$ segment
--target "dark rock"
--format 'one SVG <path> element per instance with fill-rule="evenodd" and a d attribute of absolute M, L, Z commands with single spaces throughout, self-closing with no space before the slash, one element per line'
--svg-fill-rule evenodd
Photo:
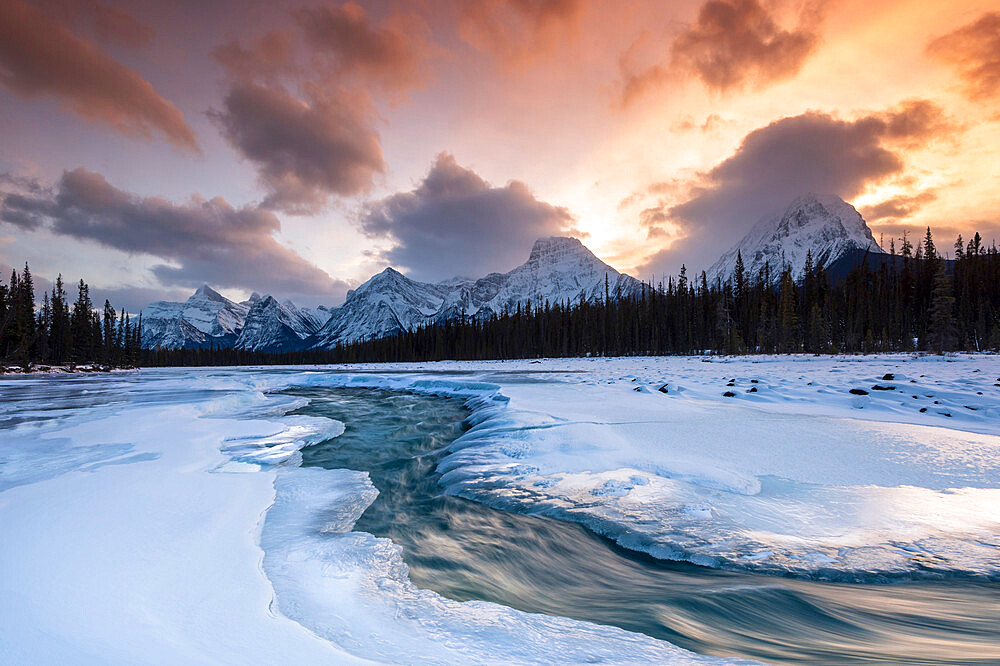
<path fill-rule="evenodd" d="M 872 390 L 883 391 L 891 391 L 896 389 L 896 387 L 892 386 L 891 386 L 872 385 Z"/>
<path fill-rule="evenodd" d="M 727 391 L 722 394 L 724 398 L 725 397 L 735 397 L 736 394 L 735 393 L 730 391 Z"/>
<path fill-rule="evenodd" d="M 662 393 L 666 394 L 669 392 L 668 389 L 667 384 L 665 384 L 660 386 L 657 390 Z"/>
<path fill-rule="evenodd" d="M 886 381 L 890 381 L 894 380 L 894 374 L 890 373 L 887 373 L 882 376 L 882 380 Z"/>
<path fill-rule="evenodd" d="M 925 407 L 924 407 L 919 410 L 922 414 L 923 413 L 927 412 L 927 408 Z"/>
<path fill-rule="evenodd" d="M 748 393 L 755 393 L 759 390 L 755 387 L 751 387 L 747 392 Z"/>
<path fill-rule="evenodd" d="M 862 389 L 853 388 L 849 390 L 849 393 L 856 395 L 868 395 L 868 391 L 866 391 Z"/>

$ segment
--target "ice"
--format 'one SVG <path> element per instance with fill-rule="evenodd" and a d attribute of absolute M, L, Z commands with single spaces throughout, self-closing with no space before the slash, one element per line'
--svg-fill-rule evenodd
<path fill-rule="evenodd" d="M 469 401 L 471 430 L 454 443 L 439 469 L 448 492 L 509 510 L 539 513 L 579 522 L 625 546 L 670 559 L 683 559 L 709 566 L 853 581 L 954 575 L 1000 577 L 1000 421 L 1000 359 L 993 356 L 890 356 L 866 357 L 804 357 L 582 359 L 434 364 L 457 385 L 485 379 L 500 387 Z M 414 374 L 393 376 L 394 387 L 423 383 L 424 366 L 397 364 L 364 368 Z M 851 387 L 894 386 L 862 397 L 851 395 Z M 631 481 L 637 474 L 650 480 L 644 487 Z"/>
<path fill-rule="evenodd" d="M 323 637 L 355 653 L 385 662 L 443 664 L 485 662 L 496 663 L 629 663 L 644 662 L 697 663 L 713 661 L 643 635 L 559 617 L 526 613 L 488 602 L 456 602 L 411 584 L 399 548 L 389 540 L 349 530 L 377 493 L 363 472 L 310 468 L 284 468 L 278 473 L 276 498 L 264 525 L 261 541 L 265 554 L 264 569 L 276 589 L 277 609 Z"/>
<path fill-rule="evenodd" d="M 292 386 L 387 386 L 470 397 L 486 405 L 506 403 L 493 398 L 498 386 L 484 381 L 458 382 L 427 376 L 361 376 L 318 371 L 254 370 L 171 370 L 140 372 L 125 380 L 93 376 L 71 385 L 0 379 L 2 395 L 21 395 L 0 432 L 0 654 L 3 663 L 308 663 L 399 662 L 448 663 L 491 662 L 548 663 L 571 661 L 703 663 L 712 660 L 643 635 L 569 619 L 529 614 L 486 602 L 454 602 L 412 585 L 398 548 L 388 540 L 348 531 L 376 494 L 364 472 L 297 467 L 297 451 L 306 444 L 340 434 L 345 426 L 334 420 L 287 414 L 303 404 L 302 399 L 273 392 Z M 46 402 L 44 410 L 33 407 L 31 389 Z"/>
<path fill-rule="evenodd" d="M 702 658 L 646 636 L 562 618 L 528 614 L 484 602 L 455 602 L 412 586 L 398 548 L 388 540 L 350 530 L 376 494 L 363 471 L 299 468 L 299 449 L 342 432 L 339 421 L 291 414 L 305 399 L 280 393 L 290 387 L 369 387 L 462 397 L 471 410 L 467 432 L 452 444 L 440 467 L 444 490 L 502 508 L 580 522 L 626 547 L 710 566 L 842 580 L 874 581 L 952 575 L 997 578 L 1000 571 L 1000 359 L 992 356 L 892 357 L 629 358 L 248 369 L 145 370 L 127 375 L 0 379 L 0 604 L 0 662 L 199 662 L 346 663 L 355 660 L 410 662 L 698 661 Z"/>

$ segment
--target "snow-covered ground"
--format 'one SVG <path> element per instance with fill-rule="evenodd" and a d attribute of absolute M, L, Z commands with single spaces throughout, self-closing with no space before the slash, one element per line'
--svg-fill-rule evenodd
<path fill-rule="evenodd" d="M 903 355 L 859 358 L 631 358 L 275 369 L 153 370 L 98 376 L 1 378 L 0 390 L 0 662 L 246 662 L 262 663 L 433 662 L 691 661 L 703 658 L 647 636 L 573 620 L 525 613 L 485 602 L 455 602 L 412 585 L 397 547 L 385 539 L 349 531 L 376 494 L 365 472 L 298 467 L 299 448 L 342 432 L 343 424 L 318 417 L 284 416 L 303 401 L 271 392 L 293 386 L 373 386 L 465 397 L 473 411 L 469 431 L 455 442 L 441 469 L 446 490 L 499 507 L 579 521 L 629 547 L 713 566 L 853 580 L 952 575 L 1000 578 L 1000 356 L 911 357 Z"/>

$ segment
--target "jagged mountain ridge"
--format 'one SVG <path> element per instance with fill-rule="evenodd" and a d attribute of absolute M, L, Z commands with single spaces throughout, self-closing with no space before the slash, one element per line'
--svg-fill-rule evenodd
<path fill-rule="evenodd" d="M 272 296 L 267 296 L 258 299 L 249 310 L 242 329 L 233 346 L 238 349 L 269 352 L 294 350 L 302 347 L 303 341 L 316 332 L 321 327 L 312 316 L 305 314 L 289 301 L 279 302 Z"/>
<path fill-rule="evenodd" d="M 231 346 L 236 340 L 250 309 L 252 302 L 236 303 L 226 298 L 205 284 L 184 302 L 156 301 L 143 310 L 142 345 L 148 348 L 166 348 L 201 347 L 213 343 L 224 346 Z"/>
<path fill-rule="evenodd" d="M 312 342 L 312 348 L 325 349 L 364 338 L 391 335 L 400 331 L 465 316 L 483 318 L 513 310 L 519 305 L 565 302 L 593 301 L 604 296 L 605 278 L 611 295 L 622 297 L 636 293 L 642 287 L 639 281 L 614 269 L 600 260 L 576 238 L 552 237 L 536 240 L 527 262 L 506 273 L 491 273 L 477 280 L 453 280 L 434 284 L 415 281 L 390 268 L 377 275 L 349 294 L 344 304 L 333 310 L 330 318 Z"/>
<path fill-rule="evenodd" d="M 240 304 L 225 298 L 205 285 L 184 303 L 158 302 L 147 307 L 144 316 L 143 346 L 154 348 L 197 348 L 212 345 L 259 351 L 283 351 L 306 348 L 326 349 L 363 338 L 380 337 L 462 316 L 485 318 L 531 304 L 595 301 L 604 297 L 605 281 L 612 296 L 629 296 L 641 288 L 640 282 L 604 263 L 575 238 L 551 237 L 537 240 L 526 262 L 507 273 L 492 273 L 477 280 L 455 279 L 439 283 L 420 283 L 389 267 L 349 293 L 343 305 L 335 308 L 298 308 L 294 303 L 256 294 Z"/>
<path fill-rule="evenodd" d="M 296 340 L 300 342 L 315 333 L 325 322 L 330 310 L 324 307 L 314 309 L 298 308 L 290 302 L 279 303 L 271 296 L 261 296 L 255 292 L 247 301 L 235 302 L 226 298 L 208 286 L 204 285 L 184 302 L 157 301 L 143 310 L 142 343 L 144 347 L 172 349 L 178 348 L 233 347 L 244 349 L 275 351 Z"/>
<path fill-rule="evenodd" d="M 745 237 L 719 258 L 707 272 L 709 279 L 724 281 L 731 277 L 736 265 L 737 251 L 741 254 L 748 275 L 756 275 L 767 263 L 775 276 L 779 276 L 785 263 L 791 266 L 793 275 L 797 280 L 801 277 L 805 267 L 807 254 L 811 252 L 813 263 L 827 268 L 844 256 L 858 250 L 867 250 L 872 253 L 883 253 L 863 218 L 854 207 L 836 196 L 810 193 L 793 200 L 783 211 L 763 216 Z"/>

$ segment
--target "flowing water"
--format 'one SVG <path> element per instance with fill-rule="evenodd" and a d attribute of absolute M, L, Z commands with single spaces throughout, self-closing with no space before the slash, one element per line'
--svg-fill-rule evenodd
<path fill-rule="evenodd" d="M 941 581 L 884 585 L 844 585 L 722 571 L 681 563 L 666 562 L 621 548 L 575 524 L 542 517 L 498 511 L 474 502 L 442 494 L 435 469 L 449 443 L 461 434 L 467 411 L 459 400 L 366 389 L 302 389 L 289 392 L 312 400 L 300 413 L 335 418 L 347 424 L 344 435 L 303 449 L 303 465 L 368 471 L 380 494 L 354 528 L 390 539 L 401 546 L 414 583 L 456 600 L 486 600 L 526 611 L 564 616 L 641 632 L 704 654 L 751 657 L 770 662 L 853 663 L 1000 663 L 1000 585 L 965 581 Z"/>

